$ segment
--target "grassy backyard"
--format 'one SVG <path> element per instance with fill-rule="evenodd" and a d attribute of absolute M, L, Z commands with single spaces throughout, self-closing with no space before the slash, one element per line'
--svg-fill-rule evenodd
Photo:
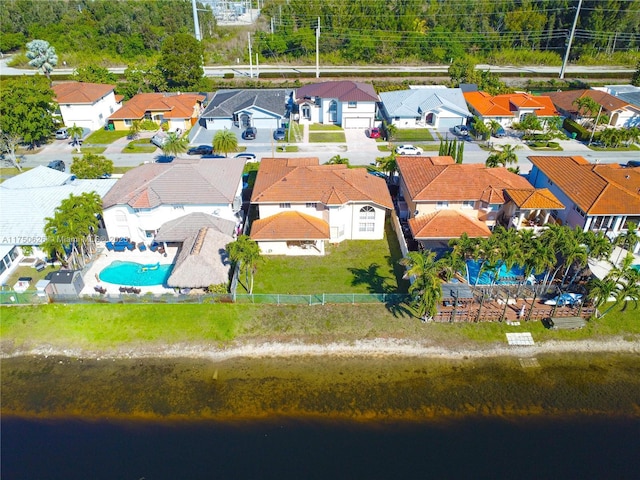
<path fill-rule="evenodd" d="M 408 282 L 402 280 L 403 268 L 398 264 L 401 254 L 396 238 L 387 222 L 385 239 L 376 241 L 367 240 L 359 241 L 354 240 L 328 246 L 325 257 L 307 257 L 263 256 L 263 261 L 259 264 L 255 277 L 254 293 L 305 294 L 340 293 L 405 293 L 408 287 Z M 244 293 L 240 287 L 238 293 Z"/>
<path fill-rule="evenodd" d="M 327 124 L 328 125 L 315 123 L 313 124 L 309 124 L 309 130 L 310 132 L 317 131 L 343 131 L 342 127 L 337 125 Z"/>

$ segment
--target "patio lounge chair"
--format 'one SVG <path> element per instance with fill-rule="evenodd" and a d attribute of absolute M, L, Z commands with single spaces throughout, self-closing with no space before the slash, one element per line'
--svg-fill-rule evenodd
<path fill-rule="evenodd" d="M 159 244 L 155 242 L 152 242 L 149 247 L 149 250 L 152 252 L 156 252 L 158 250 Z"/>
<path fill-rule="evenodd" d="M 105 245 L 108 251 L 112 251 L 114 250 L 114 246 L 113 242 L 106 242 L 106 244 Z"/>
<path fill-rule="evenodd" d="M 141 242 L 137 244 L 137 246 L 138 250 L 142 252 L 142 251 L 146 251 L 147 247 L 146 246 L 143 242 Z"/>

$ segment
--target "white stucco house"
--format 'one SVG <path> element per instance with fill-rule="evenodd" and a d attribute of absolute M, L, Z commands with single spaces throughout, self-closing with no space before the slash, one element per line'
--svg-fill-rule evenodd
<path fill-rule="evenodd" d="M 393 205 L 385 180 L 371 175 L 363 168 L 348 169 L 346 165 L 319 165 L 319 158 L 262 158 L 252 195 L 251 202 L 258 207 L 259 217 L 251 226 L 250 237 L 257 242 L 263 254 L 284 255 L 324 255 L 326 242 L 337 243 L 351 239 L 363 240 L 382 239 L 384 235 L 385 214 Z"/>
<path fill-rule="evenodd" d="M 457 125 L 466 125 L 467 119 L 471 116 L 461 89 L 457 88 L 449 88 L 442 86 L 422 86 L 418 88 L 412 87 L 406 90 L 383 92 L 379 94 L 382 105 L 381 114 L 388 124 L 392 124 L 399 128 L 422 128 L 431 127 L 437 130 L 447 130 Z"/>
<path fill-rule="evenodd" d="M 121 108 L 122 96 L 114 94 L 114 85 L 79 82 L 65 82 L 52 87 L 55 95 L 55 99 L 59 106 L 61 115 L 65 126 L 70 128 L 74 125 L 91 130 L 97 130 L 104 127 L 109 116 Z"/>
<path fill-rule="evenodd" d="M 532 168 L 528 176 L 530 182 L 536 187 L 549 189 L 568 208 L 558 212 L 558 219 L 562 224 L 581 228 L 585 231 L 604 231 L 609 238 L 613 239 L 627 230 L 630 221 L 640 225 L 640 167 L 622 167 L 617 164 L 594 164 L 580 156 L 529 156 Z M 640 242 L 635 246 L 634 253 L 640 252 Z"/>
<path fill-rule="evenodd" d="M 46 239 L 44 230 L 46 223 L 46 218 L 54 216 L 55 209 L 69 196 L 92 192 L 104 197 L 116 183 L 116 179 L 76 179 L 73 175 L 42 166 L 38 166 L 6 180 L 0 184 L 0 204 L 2 213 L 0 217 L 0 284 L 21 263 L 33 265 L 40 260 L 46 258 L 49 252 L 40 251 L 39 247 Z M 29 246 L 30 254 L 25 256 L 23 250 Z"/>
<path fill-rule="evenodd" d="M 330 81 L 306 85 L 297 89 L 295 93 L 295 102 L 298 108 L 298 119 L 300 123 L 316 123 L 342 126 L 344 128 L 360 128 L 364 129 L 373 127 L 375 123 L 379 98 L 371 84 L 351 81 Z"/>
<path fill-rule="evenodd" d="M 133 242 L 151 243 L 163 224 L 192 213 L 202 213 L 233 221 L 237 224 L 241 223 L 242 189 L 242 174 L 245 162 L 237 158 L 187 160 L 177 159 L 170 163 L 159 163 L 145 164 L 127 172 L 103 199 L 103 213 L 106 230 L 110 239 L 128 238 Z"/>
<path fill-rule="evenodd" d="M 292 103 L 292 91 L 285 89 L 262 89 L 228 90 L 217 91 L 201 115 L 199 123 L 208 130 L 216 130 L 238 128 L 255 127 L 259 129 L 278 129 L 288 119 Z"/>

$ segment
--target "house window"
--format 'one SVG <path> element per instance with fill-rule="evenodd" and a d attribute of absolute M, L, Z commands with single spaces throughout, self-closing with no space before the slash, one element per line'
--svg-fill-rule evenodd
<path fill-rule="evenodd" d="M 131 126 L 133 123 L 134 122 L 130 119 L 125 119 L 124 122 L 125 126 Z"/>
<path fill-rule="evenodd" d="M 585 212 L 576 205 L 575 204 L 574 209 L 579 215 L 583 217 L 585 216 Z"/>
<path fill-rule="evenodd" d="M 113 106 L 110 106 L 109 108 L 111 115 L 114 111 L 114 110 Z"/>
<path fill-rule="evenodd" d="M 359 218 L 361 221 L 366 220 L 375 220 L 375 210 L 373 207 L 369 206 L 365 206 L 360 209 Z"/>
<path fill-rule="evenodd" d="M 101 112 L 99 115 L 99 120 L 102 120 L 103 119 L 103 115 Z"/>
<path fill-rule="evenodd" d="M 348 104 L 348 108 L 357 108 L 357 101 L 349 101 Z"/>
<path fill-rule="evenodd" d="M 315 202 L 310 202 L 306 203 L 306 208 L 310 208 L 315 209 L 317 208 L 317 203 Z"/>
<path fill-rule="evenodd" d="M 303 119 L 310 120 L 311 118 L 311 110 L 309 106 L 309 105 L 306 104 L 302 106 L 301 110 Z"/>
<path fill-rule="evenodd" d="M 184 211 L 184 206 L 182 205 L 174 205 L 173 208 L 173 210 L 177 210 Z"/>
<path fill-rule="evenodd" d="M 500 209 L 501 205 L 502 204 L 490 204 L 489 206 L 489 210 L 493 212 L 497 212 Z"/>
<path fill-rule="evenodd" d="M 473 209 L 475 205 L 475 202 L 473 201 L 463 201 L 463 208 L 468 209 Z"/>
<path fill-rule="evenodd" d="M 289 209 L 291 208 L 291 204 L 289 203 L 280 203 L 279 206 L 279 208 L 284 209 Z"/>
<path fill-rule="evenodd" d="M 447 201 L 438 201 L 436 207 L 438 209 L 448 209 L 449 207 L 449 202 Z"/>
<path fill-rule="evenodd" d="M 375 230 L 375 223 L 371 222 L 361 222 L 359 225 L 359 232 L 374 232 Z"/>

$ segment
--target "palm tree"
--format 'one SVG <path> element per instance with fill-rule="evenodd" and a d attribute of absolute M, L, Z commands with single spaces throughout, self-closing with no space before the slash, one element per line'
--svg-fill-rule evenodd
<path fill-rule="evenodd" d="M 602 280 L 594 277 L 587 284 L 587 298 L 593 302 L 595 308 L 598 309 L 607 302 L 609 298 L 616 290 L 616 281 L 611 278 L 606 277 Z"/>
<path fill-rule="evenodd" d="M 182 137 L 178 136 L 175 132 L 171 132 L 167 134 L 166 140 L 161 148 L 165 157 L 170 157 L 175 156 L 186 151 L 188 146 L 188 140 L 186 137 Z"/>
<path fill-rule="evenodd" d="M 138 137 L 141 130 L 142 124 L 140 120 L 134 120 L 131 125 L 128 132 L 128 137 L 133 140 L 137 138 Z"/>
<path fill-rule="evenodd" d="M 466 265 L 464 258 L 458 255 L 452 251 L 448 251 L 438 262 L 440 269 L 440 273 L 443 278 L 447 282 L 451 280 L 456 273 L 461 271 L 465 269 Z"/>
<path fill-rule="evenodd" d="M 235 241 L 226 245 L 226 249 L 229 256 L 230 260 L 244 269 L 245 277 L 245 289 L 252 295 L 254 281 L 254 277 L 257 266 L 260 259 L 260 249 L 256 241 L 251 240 L 249 236 L 245 235 L 240 235 Z"/>
<path fill-rule="evenodd" d="M 383 157 L 377 157 L 376 162 L 379 167 L 387 176 L 387 180 L 390 184 L 397 170 L 397 164 L 395 154 L 393 151 L 389 156 Z"/>
<path fill-rule="evenodd" d="M 78 152 L 80 152 L 80 144 L 79 139 L 81 138 L 84 131 L 83 128 L 78 126 L 74 123 L 73 126 L 68 128 L 67 131 L 72 140 L 72 145 L 76 147 Z"/>
<path fill-rule="evenodd" d="M 238 141 L 237 137 L 235 133 L 225 128 L 224 130 L 220 130 L 215 133 L 213 140 L 213 148 L 215 152 L 224 153 L 225 157 L 231 152 L 237 151 L 238 147 Z"/>
<path fill-rule="evenodd" d="M 619 234 L 616 238 L 614 243 L 622 249 L 625 249 L 629 251 L 632 251 L 637 243 L 640 242 L 640 238 L 638 236 L 638 226 L 636 223 L 629 221 L 627 224 L 627 228 L 626 232 Z M 622 251 L 618 255 L 617 263 L 619 262 Z"/>
<path fill-rule="evenodd" d="M 400 264 L 406 267 L 405 279 L 413 278 L 414 280 L 409 289 L 409 293 L 414 294 L 414 305 L 420 318 L 424 319 L 436 315 L 438 302 L 442 299 L 442 293 L 441 284 L 438 273 L 441 268 L 435 260 L 436 253 L 429 250 L 420 252 L 414 251 L 408 252 L 407 256 L 400 260 Z"/>
<path fill-rule="evenodd" d="M 326 163 L 327 165 L 331 165 L 340 164 L 349 165 L 349 162 L 348 158 L 342 157 L 338 154 L 330 158 Z"/>
<path fill-rule="evenodd" d="M 55 48 L 50 45 L 48 41 L 36 39 L 26 44 L 27 51 L 26 55 L 29 60 L 29 65 L 38 69 L 38 71 L 44 74 L 50 82 L 50 75 L 54 68 L 58 62 L 58 58 L 55 52 Z"/>

